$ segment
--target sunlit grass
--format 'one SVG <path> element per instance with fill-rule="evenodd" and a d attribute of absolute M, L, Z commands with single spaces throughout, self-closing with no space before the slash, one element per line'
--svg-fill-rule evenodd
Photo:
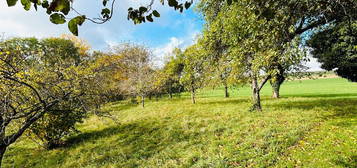
<path fill-rule="evenodd" d="M 244 87 L 233 91 L 230 98 L 223 98 L 223 90 L 219 89 L 213 90 L 206 89 L 198 94 L 197 105 L 192 105 L 186 94 L 172 100 L 166 98 L 149 101 L 144 109 L 135 105 L 129 105 L 125 102 L 115 103 L 104 107 L 116 117 L 118 121 L 92 116 L 79 126 L 81 133 L 69 138 L 67 147 L 46 151 L 42 149 L 28 139 L 24 139 L 9 148 L 4 160 L 5 167 L 151 167 L 357 167 L 357 84 L 350 83 L 343 79 L 321 79 L 316 80 L 293 81 L 285 83 L 282 88 L 282 98 L 278 100 L 270 99 L 271 90 L 268 85 L 262 92 L 263 98 L 263 112 L 249 112 L 250 100 L 249 102 L 250 88 Z"/>

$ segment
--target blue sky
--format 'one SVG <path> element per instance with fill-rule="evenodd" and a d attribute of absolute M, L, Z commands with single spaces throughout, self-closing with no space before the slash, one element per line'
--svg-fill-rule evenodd
<path fill-rule="evenodd" d="M 142 43 L 152 48 L 156 48 L 162 46 L 171 42 L 172 38 L 176 38 L 188 44 L 194 34 L 198 34 L 202 27 L 203 22 L 195 12 L 191 9 L 182 13 L 177 12 L 167 7 L 162 6 L 158 1 L 153 6 L 161 13 L 161 17 L 156 19 L 154 23 L 147 23 L 136 25 L 126 19 L 127 17 L 127 9 L 131 6 L 135 7 L 147 4 L 149 0 L 118 0 L 115 7 L 114 16 L 110 22 L 102 25 L 97 25 L 87 21 L 80 29 L 80 37 L 88 41 L 94 49 L 103 49 L 108 46 L 106 45 L 118 43 L 125 41 L 130 41 Z M 33 9 L 29 12 L 24 11 L 20 3 L 15 6 L 10 8 L 6 6 L 6 2 L 4 0 L 0 2 L 0 17 L 2 18 L 0 22 L 0 32 L 4 32 L 7 37 L 16 36 L 33 36 L 40 37 L 57 36 L 65 33 L 69 33 L 65 25 L 54 25 L 50 23 L 47 16 L 42 9 L 37 12 Z M 100 8 L 95 6 L 100 6 L 102 0 L 75 0 L 74 7 L 80 12 L 88 16 L 95 17 L 100 13 Z"/>
<path fill-rule="evenodd" d="M 130 41 L 136 43 L 143 44 L 151 48 L 158 62 L 163 61 L 166 55 L 170 53 L 174 47 L 178 47 L 183 48 L 193 43 L 194 40 L 201 31 L 204 23 L 197 13 L 193 11 L 193 7 L 183 13 L 180 13 L 167 6 L 162 6 L 157 0 L 153 7 L 161 13 L 161 17 L 156 19 L 153 23 L 144 23 L 139 25 L 135 25 L 130 21 L 127 20 L 127 9 L 130 7 L 136 7 L 148 4 L 150 0 L 117 0 L 113 17 L 111 21 L 103 25 L 99 25 L 87 22 L 80 28 L 79 37 L 87 41 L 94 50 L 106 50 L 108 46 Z M 12 37 L 16 36 L 25 37 L 36 37 L 40 38 L 49 37 L 53 37 L 69 33 L 66 25 L 55 25 L 50 22 L 45 12 L 41 9 L 37 12 L 33 9 L 29 12 L 24 11 L 20 3 L 13 7 L 7 7 L 5 0 L 0 1 L 0 33 L 5 33 L 5 37 Z M 80 12 L 90 17 L 96 17 L 100 14 L 101 0 L 74 0 L 74 8 Z M 319 70 L 318 65 L 314 59 L 309 65 L 315 70 Z"/>

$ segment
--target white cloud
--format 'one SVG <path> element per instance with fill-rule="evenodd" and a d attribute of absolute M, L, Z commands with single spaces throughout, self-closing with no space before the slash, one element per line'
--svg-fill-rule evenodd
<path fill-rule="evenodd" d="M 6 1 L 2 0 L 0 3 L 0 33 L 5 33 L 5 37 L 36 37 L 40 38 L 58 36 L 66 33 L 70 33 L 66 24 L 58 25 L 53 24 L 49 21 L 49 17 L 46 13 L 44 9 L 40 8 L 36 12 L 33 8 L 29 11 L 24 10 L 20 2 L 19 1 L 15 7 L 7 7 Z M 135 26 L 132 22 L 127 20 L 127 9 L 131 6 L 136 7 L 147 4 L 149 0 L 117 0 L 115 7 L 113 19 L 106 24 L 100 25 L 95 24 L 88 21 L 82 26 L 80 28 L 79 36 L 87 41 L 96 49 L 102 49 L 107 46 L 106 41 L 121 41 L 117 39 L 130 39 L 133 33 L 138 26 Z M 101 1 L 95 0 L 76 0 L 74 3 L 74 8 L 81 13 L 91 17 L 98 17 L 101 10 Z M 158 9 L 163 7 L 155 5 Z"/>
<path fill-rule="evenodd" d="M 7 7 L 6 1 L 0 1 L 0 14 L 1 18 L 0 23 L 0 32 L 5 33 L 5 37 L 20 36 L 30 36 L 41 37 L 56 36 L 61 34 L 65 32 L 66 28 L 64 25 L 55 25 L 50 22 L 48 16 L 42 13 L 46 12 L 41 9 L 37 12 L 33 9 L 30 11 L 25 11 L 20 4 L 20 3 L 14 7 Z"/>
<path fill-rule="evenodd" d="M 169 42 L 166 44 L 162 46 L 160 46 L 154 49 L 153 53 L 154 55 L 154 62 L 156 66 L 162 66 L 163 63 L 166 57 L 170 55 L 175 48 L 182 48 L 182 44 L 184 43 L 184 40 L 176 38 L 177 37 L 171 37 Z"/>
<path fill-rule="evenodd" d="M 309 61 L 303 64 L 309 68 L 307 71 L 313 72 L 320 71 L 324 71 L 321 67 L 321 63 L 318 62 L 317 59 L 312 57 L 313 56 L 308 56 L 310 61 Z"/>
<path fill-rule="evenodd" d="M 168 56 L 172 53 L 175 48 L 179 48 L 183 50 L 194 43 L 199 33 L 199 31 L 190 31 L 193 32 L 189 34 L 185 37 L 179 38 L 175 37 L 171 37 L 168 43 L 164 45 L 157 47 L 153 50 L 154 58 L 154 62 L 155 66 L 160 67 L 162 67 L 164 63 Z"/>

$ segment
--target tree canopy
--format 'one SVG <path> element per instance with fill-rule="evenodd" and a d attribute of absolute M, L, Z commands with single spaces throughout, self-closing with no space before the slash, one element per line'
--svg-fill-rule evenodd
<path fill-rule="evenodd" d="M 356 21 L 352 22 L 345 22 L 334 24 L 329 25 L 322 30 L 314 34 L 308 42 L 308 46 L 312 47 L 312 53 L 313 57 L 317 58 L 320 63 L 322 63 L 322 68 L 328 70 L 335 70 L 339 76 L 340 76 L 354 82 L 357 82 L 357 22 Z"/>
<path fill-rule="evenodd" d="M 67 111 L 69 115 L 73 110 L 84 112 L 87 107 L 84 108 L 84 95 L 86 94 L 82 88 L 85 84 L 85 78 L 90 77 L 81 73 L 83 67 L 79 66 L 80 55 L 78 50 L 70 40 L 55 38 L 51 38 L 40 40 L 33 38 L 13 38 L 0 43 L 1 52 L 0 55 L 0 94 L 3 95 L 0 99 L 1 110 L 0 111 L 0 138 L 1 142 L 0 159 L 1 159 L 6 148 L 13 143 L 27 130 L 47 114 L 57 111 Z M 82 117 L 76 118 L 73 116 L 67 118 L 66 122 L 59 125 L 55 125 L 56 130 L 60 130 L 59 126 L 70 125 L 65 132 L 73 126 L 75 122 Z M 41 131 L 42 134 L 47 131 Z"/>
<path fill-rule="evenodd" d="M 253 96 L 257 109 L 260 109 L 259 92 L 269 78 L 276 91 L 279 91 L 279 87 L 285 79 L 288 71 L 295 68 L 304 58 L 303 51 L 299 51 L 304 42 L 303 38 L 307 32 L 313 32 L 313 30 L 330 24 L 343 22 L 352 20 L 357 18 L 357 2 L 352 0 L 342 1 L 331 0 L 321 1 L 309 0 L 299 1 L 291 0 L 287 1 L 271 0 L 266 1 L 256 0 L 240 0 L 230 4 L 224 3 L 224 1 L 203 0 L 198 3 L 198 9 L 202 14 L 206 22 L 205 28 L 203 32 L 202 44 L 207 48 L 210 59 L 216 62 L 221 59 L 228 61 L 230 67 L 234 75 L 250 77 L 252 84 Z M 260 84 L 258 79 L 262 79 Z"/>

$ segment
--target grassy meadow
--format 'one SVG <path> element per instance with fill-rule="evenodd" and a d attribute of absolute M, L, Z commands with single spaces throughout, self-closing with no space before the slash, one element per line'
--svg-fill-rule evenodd
<path fill-rule="evenodd" d="M 357 84 L 340 78 L 324 78 L 326 79 L 291 81 L 287 82 L 281 88 L 282 98 L 278 100 L 270 98 L 271 89 L 268 83 L 262 91 L 262 100 L 263 112 L 249 112 L 250 100 L 250 87 L 237 88 L 230 90 L 231 98 L 223 98 L 224 93 L 222 89 L 205 89 L 199 92 L 196 105 L 192 105 L 187 93 L 171 100 L 166 98 L 148 101 L 144 109 L 139 105 L 133 105 L 126 102 L 113 103 L 103 108 L 110 112 L 117 120 L 91 116 L 77 127 L 82 132 L 68 138 L 66 146 L 48 151 L 41 148 L 35 143 L 25 137 L 10 147 L 7 152 L 4 159 L 4 167 L 37 167 L 41 168 L 56 167 L 74 168 L 78 167 L 93 168 L 101 167 L 105 168 L 158 167 L 162 168 L 181 167 L 211 167 L 215 168 L 226 167 L 324 167 L 357 167 Z"/>

